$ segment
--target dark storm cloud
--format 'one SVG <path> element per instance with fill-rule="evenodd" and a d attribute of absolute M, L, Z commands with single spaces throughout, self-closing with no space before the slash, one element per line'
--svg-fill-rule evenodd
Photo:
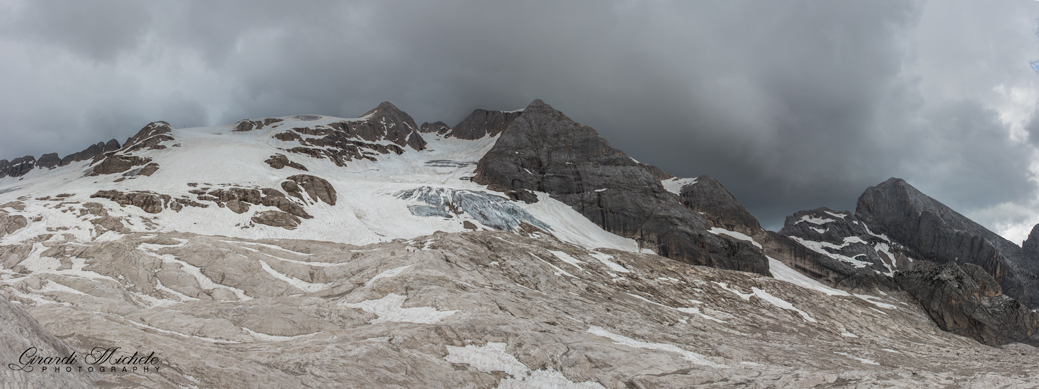
<path fill-rule="evenodd" d="M 776 228 L 786 214 L 818 206 L 851 209 L 859 192 L 892 176 L 899 176 L 959 210 L 983 209 L 1004 203 L 1033 205 L 1036 189 L 1029 170 L 1035 147 L 1009 138 L 1013 130 L 1003 111 L 1022 102 L 993 91 L 1000 84 L 1007 90 L 1037 90 L 1027 63 L 1039 54 L 1039 40 L 1032 34 L 1039 11 L 1033 2 L 982 4 L 963 2 L 669 2 L 665 1 L 513 2 L 451 1 L 429 2 L 90 2 L 30 2 L 5 3 L 0 21 L 0 53 L 15 60 L 1 64 L 0 118 L 9 125 L 1 130 L 0 155 L 41 154 L 63 144 L 63 154 L 112 137 L 124 139 L 150 120 L 168 120 L 176 127 L 228 123 L 245 118 L 307 113 L 355 116 L 388 99 L 421 121 L 443 120 L 454 125 L 474 108 L 517 109 L 539 97 L 586 125 L 635 158 L 680 176 L 713 175 L 727 185 L 767 227 Z M 1007 215 L 972 214 L 991 226 Z"/>

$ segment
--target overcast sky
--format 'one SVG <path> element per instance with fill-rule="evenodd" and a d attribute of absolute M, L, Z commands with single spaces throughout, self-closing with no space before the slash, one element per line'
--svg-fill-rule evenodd
<path fill-rule="evenodd" d="M 1039 59 L 1039 1 L 636 1 L 358 1 L 106 1 L 0 0 L 0 159 L 54 152 L 64 155 L 111 138 L 124 140 L 152 120 L 166 120 L 176 128 L 229 123 L 242 119 L 307 113 L 354 117 L 388 99 L 420 122 L 441 120 L 453 126 L 475 108 L 517 110 L 538 97 L 587 126 L 633 157 L 685 178 L 708 174 L 721 180 L 768 229 L 779 229 L 786 214 L 821 206 L 850 211 L 864 189 L 895 175 L 1018 244 L 1039 220 L 1039 114 L 1039 76 L 1028 64 Z"/>

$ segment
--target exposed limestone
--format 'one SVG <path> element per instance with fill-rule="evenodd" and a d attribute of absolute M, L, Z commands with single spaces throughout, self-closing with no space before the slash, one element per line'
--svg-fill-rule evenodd
<path fill-rule="evenodd" d="M 128 139 L 120 150 L 125 153 L 131 152 L 144 149 L 150 149 L 154 150 L 167 148 L 160 143 L 175 140 L 172 136 L 168 135 L 172 130 L 171 126 L 165 121 L 158 121 L 150 123 L 144 127 L 136 134 Z"/>
<path fill-rule="evenodd" d="M 320 200 L 330 205 L 336 205 L 336 192 L 334 188 L 328 181 L 317 176 L 305 175 L 296 175 L 288 177 L 288 180 L 292 182 L 308 194 L 312 201 L 316 202 Z M 283 182 L 282 186 L 284 190 L 286 186 Z"/>
<path fill-rule="evenodd" d="M 108 199 L 122 205 L 131 205 L 136 206 L 148 213 L 160 213 L 164 208 L 164 203 L 168 203 L 171 199 L 171 196 L 149 192 L 136 191 L 132 192 L 122 192 L 115 190 L 102 190 L 90 196 L 92 198 L 103 198 Z"/>
<path fill-rule="evenodd" d="M 77 371 L 85 365 L 79 357 L 80 363 L 68 364 L 75 367 L 77 372 L 53 371 L 57 366 L 66 367 L 62 364 L 39 365 L 27 364 L 19 364 L 20 359 L 27 362 L 29 361 L 22 355 L 27 352 L 34 356 L 65 358 L 76 352 L 72 347 L 49 332 L 28 314 L 0 294 L 0 348 L 0 359 L 3 363 L 0 373 L 0 386 L 7 388 L 93 388 L 101 378 L 98 372 Z M 47 370 L 41 370 L 46 366 Z"/>
<path fill-rule="evenodd" d="M 269 210 L 258 212 L 251 220 L 256 223 L 277 227 L 281 227 L 290 230 L 295 229 L 300 223 L 300 219 L 294 215 L 285 212 Z"/>
<path fill-rule="evenodd" d="M 196 195 L 198 200 L 215 202 L 219 207 L 227 207 L 234 212 L 242 213 L 248 210 L 250 204 L 275 207 L 282 211 L 301 218 L 308 219 L 313 218 L 300 205 L 284 196 L 286 195 L 275 189 L 269 188 L 256 189 L 250 188 L 229 187 L 218 189 L 196 189 L 189 191 Z"/>
<path fill-rule="evenodd" d="M 902 304 L 896 295 L 872 297 L 883 307 L 854 296 L 831 296 L 758 275 L 693 266 L 651 255 L 615 251 L 593 252 L 545 237 L 529 238 L 511 233 L 473 232 L 426 236 L 413 241 L 384 242 L 360 247 L 322 242 L 282 240 L 250 240 L 168 233 L 130 234 L 117 241 L 77 242 L 44 241 L 36 244 L 47 260 L 80 265 L 94 277 L 79 277 L 68 271 L 18 265 L 19 279 L 0 284 L 0 294 L 36 317 L 41 327 L 81 354 L 99 345 L 156 354 L 161 371 L 102 374 L 97 387 L 508 387 L 517 383 L 533 385 L 672 388 L 677 387 L 1026 387 L 1039 377 L 1034 366 L 1039 350 L 1018 344 L 994 348 L 937 329 L 919 306 Z M 34 244 L 6 248 L 4 253 L 25 262 Z M 0 333 L 22 327 L 3 324 Z M 54 377 L 83 377 L 62 372 Z"/>
<path fill-rule="evenodd" d="M 109 154 L 99 163 L 94 166 L 89 175 L 94 176 L 108 174 L 120 173 L 125 172 L 136 166 L 145 165 L 151 163 L 151 158 L 135 156 L 127 156 L 116 154 Z"/>
<path fill-rule="evenodd" d="M 178 212 L 185 206 L 189 206 L 205 208 L 205 204 L 198 203 L 186 198 L 173 198 L 169 195 L 143 191 L 122 192 L 117 190 L 102 190 L 90 196 L 92 198 L 104 198 L 115 202 L 123 206 L 128 205 L 132 205 L 142 209 L 148 213 L 158 213 L 168 208 Z M 98 203 L 87 203 L 85 206 L 89 205 Z M 100 216 L 106 216 L 106 213 Z"/>
<path fill-rule="evenodd" d="M 285 155 L 281 154 L 273 155 L 263 162 L 276 169 L 281 169 L 287 166 L 300 170 L 307 171 L 308 169 L 301 164 L 289 160 Z"/>
<path fill-rule="evenodd" d="M 235 126 L 234 132 L 244 132 L 261 129 L 265 126 L 267 126 L 285 121 L 279 118 L 267 118 L 262 120 L 248 120 L 248 119 L 238 122 Z"/>
<path fill-rule="evenodd" d="M 28 224 L 28 219 L 21 215 L 12 215 L 4 210 L 0 210 L 0 238 L 6 235 L 13 233 L 18 230 L 27 226 Z"/>

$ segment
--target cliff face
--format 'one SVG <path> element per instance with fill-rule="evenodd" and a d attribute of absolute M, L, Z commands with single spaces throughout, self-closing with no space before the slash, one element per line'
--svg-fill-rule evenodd
<path fill-rule="evenodd" d="M 536 100 L 508 124 L 492 149 L 479 161 L 473 181 L 506 192 L 512 198 L 531 200 L 531 191 L 544 192 L 567 204 L 604 229 L 624 237 L 632 238 L 663 256 L 689 263 L 727 269 L 769 274 L 767 260 L 761 252 L 748 242 L 724 238 L 708 232 L 710 225 L 699 213 L 682 205 L 678 198 L 665 190 L 651 169 L 612 147 L 591 128 L 580 125 L 540 100 Z"/>
<path fill-rule="evenodd" d="M 919 191 L 901 179 L 892 178 L 876 186 L 868 188 L 858 200 L 855 216 L 867 224 L 877 233 L 881 233 L 903 244 L 911 257 L 940 264 L 950 263 L 978 265 L 998 281 L 1004 293 L 1030 308 L 1039 307 L 1039 262 L 1034 261 L 1026 251 Z"/>

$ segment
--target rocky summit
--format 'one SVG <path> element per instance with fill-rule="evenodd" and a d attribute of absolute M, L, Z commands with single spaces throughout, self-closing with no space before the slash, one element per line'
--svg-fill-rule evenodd
<path fill-rule="evenodd" d="M 123 142 L 100 142 L 72 155 L 23 156 L 0 164 L 0 387 L 357 387 L 546 388 L 827 387 L 1026 387 L 1039 380 L 1035 274 L 1039 231 L 1021 246 L 1010 243 L 896 178 L 865 190 L 854 212 L 822 208 L 794 213 L 779 232 L 765 230 L 731 192 L 709 175 L 683 179 L 637 161 L 543 101 L 536 100 L 521 111 L 477 110 L 453 127 L 441 122 L 418 124 L 388 101 L 356 118 L 309 115 L 248 119 L 222 126 L 176 129 L 161 120 L 147 125 Z"/>

